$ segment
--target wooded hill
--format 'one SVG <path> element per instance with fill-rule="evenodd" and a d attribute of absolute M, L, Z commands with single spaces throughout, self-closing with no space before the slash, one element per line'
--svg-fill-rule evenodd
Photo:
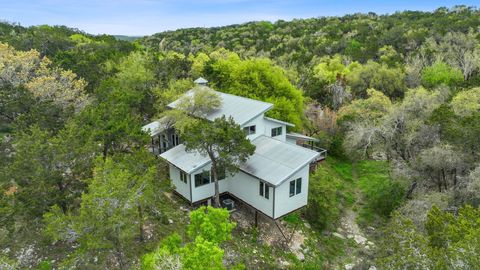
<path fill-rule="evenodd" d="M 480 44 L 480 10 L 458 5 L 429 12 L 406 11 L 389 15 L 363 14 L 274 22 L 256 22 L 222 27 L 183 29 L 161 33 L 131 41 L 120 40 L 108 35 L 96 36 L 62 26 L 23 26 L 0 22 L 0 268 L 161 269 L 243 269 L 310 269 L 344 267 L 348 262 L 361 269 L 374 265 L 380 269 L 478 269 L 480 249 Z M 282 219 L 288 228 L 298 228 L 305 236 L 304 260 L 300 260 L 282 245 L 268 245 L 260 240 L 260 230 L 234 228 L 226 211 L 201 209 L 186 215 L 186 205 L 173 196 L 165 164 L 145 150 L 150 136 L 141 132 L 141 126 L 165 114 L 165 106 L 193 86 L 193 80 L 201 76 L 208 79 L 216 90 L 270 102 L 275 106 L 267 115 L 296 124 L 292 130 L 318 138 L 318 146 L 328 149 L 329 157 L 311 177 L 308 208 Z M 345 219 L 354 224 L 374 243 L 367 248 L 340 234 Z"/>

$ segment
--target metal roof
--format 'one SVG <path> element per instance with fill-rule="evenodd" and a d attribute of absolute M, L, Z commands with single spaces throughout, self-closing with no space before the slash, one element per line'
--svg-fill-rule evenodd
<path fill-rule="evenodd" d="M 284 125 L 294 127 L 295 125 L 291 123 L 287 122 L 272 118 L 268 117 L 265 116 L 264 119 L 277 123 L 284 124 Z"/>
<path fill-rule="evenodd" d="M 207 84 L 208 82 L 207 80 L 201 77 L 197 78 L 194 82 L 194 83 L 199 84 Z"/>
<path fill-rule="evenodd" d="M 216 91 L 209 88 L 211 90 L 217 93 L 220 97 L 222 101 L 221 107 L 204 117 L 211 121 L 224 115 L 227 117 L 232 117 L 237 124 L 242 125 L 261 114 L 272 108 L 273 104 L 234 95 Z M 167 105 L 167 106 L 171 108 L 175 108 L 179 100 L 177 100 Z M 184 95 L 193 95 L 195 89 L 191 89 Z M 199 87 L 207 87 L 205 86 L 196 86 Z"/>
<path fill-rule="evenodd" d="M 292 175 L 317 157 L 319 153 L 306 148 L 265 136 L 260 136 L 251 142 L 256 146 L 255 152 L 240 169 L 275 186 L 279 185 L 288 179 Z"/>
<path fill-rule="evenodd" d="M 210 159 L 206 156 L 201 155 L 197 152 L 185 152 L 185 145 L 181 144 L 161 154 L 160 156 L 172 164 L 189 174 L 201 167 L 202 167 L 210 162 Z"/>
<path fill-rule="evenodd" d="M 142 127 L 142 131 L 143 131 L 147 133 L 152 137 L 158 134 L 166 129 L 165 125 L 162 124 L 160 120 L 156 120 Z"/>
<path fill-rule="evenodd" d="M 301 140 L 308 141 L 318 142 L 319 140 L 315 138 L 311 137 L 298 133 L 290 132 L 292 133 L 287 133 L 286 136 L 290 138 Z"/>
<path fill-rule="evenodd" d="M 317 157 L 319 153 L 302 147 L 265 136 L 260 136 L 251 142 L 256 146 L 255 153 L 249 158 L 247 162 L 241 165 L 240 170 L 241 170 L 274 186 L 280 185 L 295 173 Z M 160 155 L 163 158 L 172 164 L 186 172 L 190 173 L 210 162 L 209 158 L 198 153 L 186 153 L 184 145 L 179 145 Z"/>

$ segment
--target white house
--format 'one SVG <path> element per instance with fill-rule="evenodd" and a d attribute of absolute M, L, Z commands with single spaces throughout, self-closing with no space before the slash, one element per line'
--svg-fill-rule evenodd
<path fill-rule="evenodd" d="M 221 174 L 219 183 L 220 193 L 228 194 L 235 199 L 247 204 L 271 218 L 277 219 L 306 205 L 308 194 L 310 164 L 314 163 L 325 158 L 326 151 L 319 152 L 295 144 L 299 142 L 314 141 L 315 139 L 296 133 L 287 133 L 287 126 L 293 126 L 293 124 L 264 116 L 266 112 L 272 108 L 272 104 L 260 101 L 224 93 L 218 92 L 222 102 L 221 107 L 204 117 L 208 120 L 213 120 L 224 115 L 233 118 L 244 130 L 247 136 L 256 147 L 255 153 L 240 167 L 238 172 L 233 176 Z M 209 158 L 198 153 L 186 152 L 185 147 L 174 130 L 166 128 L 161 119 L 143 127 L 144 131 L 149 132 L 152 138 L 151 150 L 169 163 L 169 171 L 171 180 L 177 193 L 193 204 L 206 201 L 214 196 L 214 184 L 210 174 L 210 162 Z M 195 82 L 202 87 L 207 87 L 205 79 L 200 79 Z M 178 100 L 169 104 L 168 108 L 175 108 Z M 192 88 L 186 95 L 194 93 Z"/>

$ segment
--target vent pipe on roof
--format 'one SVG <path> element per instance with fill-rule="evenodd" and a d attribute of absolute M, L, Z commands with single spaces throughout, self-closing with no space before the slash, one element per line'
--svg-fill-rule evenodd
<path fill-rule="evenodd" d="M 208 81 L 205 79 L 201 77 L 197 79 L 193 82 L 196 84 L 202 86 L 207 86 Z"/>

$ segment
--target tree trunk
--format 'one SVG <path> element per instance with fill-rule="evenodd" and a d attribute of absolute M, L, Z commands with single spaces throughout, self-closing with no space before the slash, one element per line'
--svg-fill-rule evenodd
<path fill-rule="evenodd" d="M 454 188 L 456 188 L 457 182 L 457 169 L 455 168 L 454 170 L 453 183 Z"/>
<path fill-rule="evenodd" d="M 211 170 L 211 174 L 213 178 L 214 182 L 215 193 L 214 194 L 214 207 L 220 208 L 218 207 L 222 206 L 220 204 L 219 191 L 219 186 L 217 172 L 217 164 L 213 154 L 209 154 L 210 158 L 212 162 Z"/>
<path fill-rule="evenodd" d="M 442 169 L 442 177 L 444 185 L 445 190 L 448 190 L 448 185 L 447 180 L 445 175 L 445 171 L 446 170 Z"/>
<path fill-rule="evenodd" d="M 104 143 L 103 150 L 103 160 L 105 161 L 107 157 L 108 151 L 108 144 L 106 143 Z"/>

